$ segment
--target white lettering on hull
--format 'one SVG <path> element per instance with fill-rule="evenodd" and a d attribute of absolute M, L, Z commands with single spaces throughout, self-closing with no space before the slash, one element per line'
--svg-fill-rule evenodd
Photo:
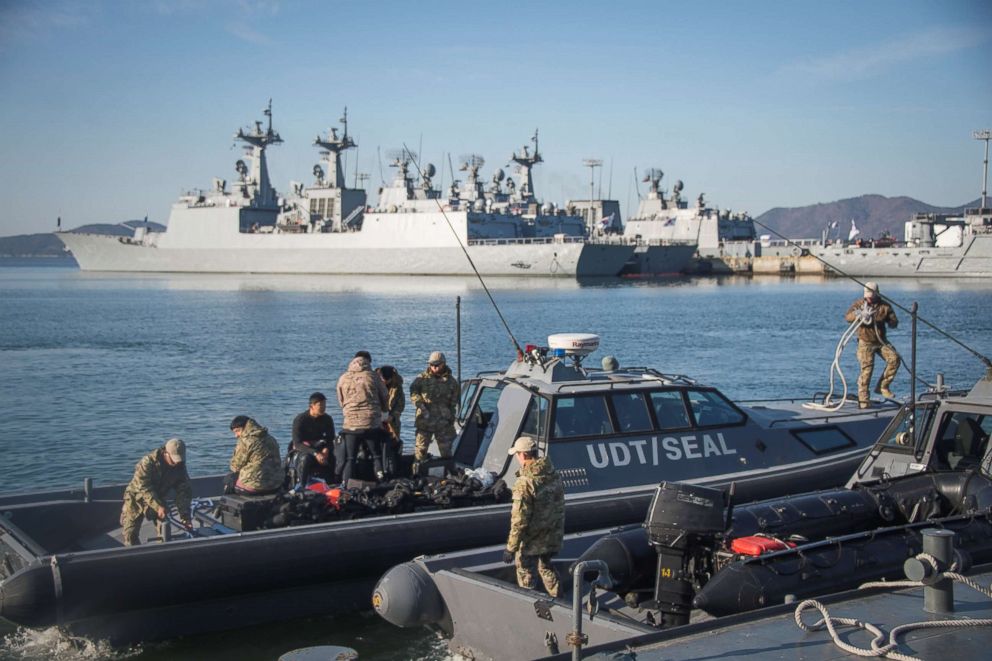
<path fill-rule="evenodd" d="M 715 456 L 736 455 L 736 449 L 729 447 L 722 433 L 718 432 L 714 436 L 710 434 L 659 437 L 653 436 L 650 440 L 650 454 L 646 451 L 649 441 L 645 439 L 591 443 L 586 446 L 591 466 L 597 470 L 611 466 L 621 467 L 633 464 L 658 466 L 662 459 L 669 461 L 696 460 Z"/>

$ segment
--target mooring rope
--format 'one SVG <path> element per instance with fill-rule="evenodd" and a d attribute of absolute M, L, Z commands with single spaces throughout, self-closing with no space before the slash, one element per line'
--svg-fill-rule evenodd
<path fill-rule="evenodd" d="M 883 631 L 875 625 L 852 618 L 836 617 L 830 615 L 826 607 L 816 599 L 807 599 L 798 605 L 794 614 L 796 625 L 805 632 L 827 630 L 836 646 L 848 653 L 862 657 L 882 657 L 904 661 L 923 661 L 919 658 L 896 652 L 899 636 L 911 630 L 941 628 L 959 628 L 983 626 L 992 626 L 992 618 L 959 620 L 923 621 L 905 624 L 893 628 L 887 639 Z M 931 581 L 950 579 L 965 585 L 992 599 L 992 588 L 986 588 L 969 578 L 953 571 L 957 567 L 952 565 L 951 570 L 946 572 L 937 572 L 938 562 L 931 554 L 919 553 L 916 558 L 929 564 L 936 574 Z M 858 647 L 841 640 L 834 625 L 844 625 L 866 630 L 874 635 L 869 648 Z M 925 583 L 918 581 L 876 581 L 862 584 L 858 589 L 865 589 L 881 587 L 893 588 L 898 587 L 923 587 Z M 813 609 L 818 610 L 823 618 L 812 624 L 807 624 L 802 618 L 803 611 Z"/>

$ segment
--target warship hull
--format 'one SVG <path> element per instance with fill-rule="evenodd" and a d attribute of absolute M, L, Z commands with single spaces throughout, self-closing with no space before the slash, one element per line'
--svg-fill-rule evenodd
<path fill-rule="evenodd" d="M 823 260 L 835 271 L 857 277 L 865 276 L 882 277 L 992 277 L 992 234 L 976 234 L 967 239 L 964 245 L 956 247 L 901 247 L 879 248 L 847 246 L 832 246 L 812 248 L 810 253 Z"/>
<path fill-rule="evenodd" d="M 360 234 L 287 234 L 283 235 L 243 234 L 228 244 L 204 247 L 156 245 L 111 236 L 75 233 L 58 233 L 59 237 L 84 271 L 323 274 L 434 275 L 473 275 L 473 270 L 462 249 L 452 239 L 431 246 L 389 247 L 362 240 Z M 621 244 L 600 244 L 568 239 L 536 238 L 532 239 L 492 239 L 471 243 L 467 247 L 468 254 L 481 275 L 542 277 L 565 276 L 616 276 L 632 254 L 635 247 Z"/>

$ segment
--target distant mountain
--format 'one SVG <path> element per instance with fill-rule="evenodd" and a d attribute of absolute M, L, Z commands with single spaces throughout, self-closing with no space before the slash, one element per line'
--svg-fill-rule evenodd
<path fill-rule="evenodd" d="M 819 238 L 824 229 L 836 220 L 837 228 L 831 231 L 831 236 L 846 239 L 853 219 L 863 238 L 878 238 L 886 231 L 901 240 L 904 235 L 904 223 L 916 213 L 961 213 L 966 208 L 979 207 L 980 199 L 959 207 L 936 207 L 912 198 L 903 196 L 891 198 L 873 194 L 858 197 L 794 208 L 774 208 L 756 217 L 757 223 L 767 226 L 790 239 Z M 755 226 L 758 235 L 771 233 L 763 227 Z"/>
<path fill-rule="evenodd" d="M 62 257 L 66 256 L 63 245 L 53 233 L 40 233 L 38 234 L 19 235 L 8 237 L 0 237 L 0 257 Z M 118 224 L 105 223 L 85 225 L 69 231 L 76 233 L 83 233 L 102 234 L 120 236 L 131 236 L 133 232 L 131 228 L 147 224 L 148 228 L 153 231 L 162 231 L 166 227 L 157 223 L 138 220 L 133 220 Z"/>

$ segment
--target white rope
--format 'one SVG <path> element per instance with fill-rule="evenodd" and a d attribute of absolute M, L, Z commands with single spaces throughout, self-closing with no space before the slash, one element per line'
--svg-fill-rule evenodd
<path fill-rule="evenodd" d="M 833 412 L 842 408 L 847 399 L 848 386 L 842 369 L 840 365 L 840 360 L 845 347 L 856 334 L 859 326 L 863 323 L 859 317 L 845 330 L 835 349 L 834 357 L 829 374 L 829 390 L 822 404 L 812 402 L 803 404 L 804 408 Z M 843 393 L 836 405 L 831 405 L 834 389 L 834 377 L 835 373 L 839 376 L 843 389 Z"/>
<path fill-rule="evenodd" d="M 917 658 L 894 651 L 898 646 L 898 637 L 906 632 L 917 629 L 948 628 L 958 628 L 982 626 L 992 626 L 992 619 L 980 619 L 925 621 L 906 624 L 893 628 L 888 637 L 888 643 L 881 629 L 870 623 L 851 618 L 832 617 L 824 605 L 812 599 L 801 602 L 794 613 L 795 622 L 800 629 L 809 632 L 827 630 L 836 646 L 853 655 L 864 657 L 882 657 L 904 661 L 922 661 Z M 855 646 L 841 640 L 834 625 L 850 626 L 865 630 L 873 634 L 870 649 Z M 967 577 L 952 571 L 937 574 L 935 580 L 950 579 L 968 586 L 992 599 L 992 588 L 985 588 Z M 924 583 L 915 581 L 879 581 L 862 584 L 859 589 L 878 587 L 923 587 Z M 823 618 L 812 624 L 806 624 L 801 617 L 804 610 L 817 609 Z M 935 572 L 938 566 L 936 558 L 929 554 L 920 553 L 915 558 L 930 564 Z"/>

